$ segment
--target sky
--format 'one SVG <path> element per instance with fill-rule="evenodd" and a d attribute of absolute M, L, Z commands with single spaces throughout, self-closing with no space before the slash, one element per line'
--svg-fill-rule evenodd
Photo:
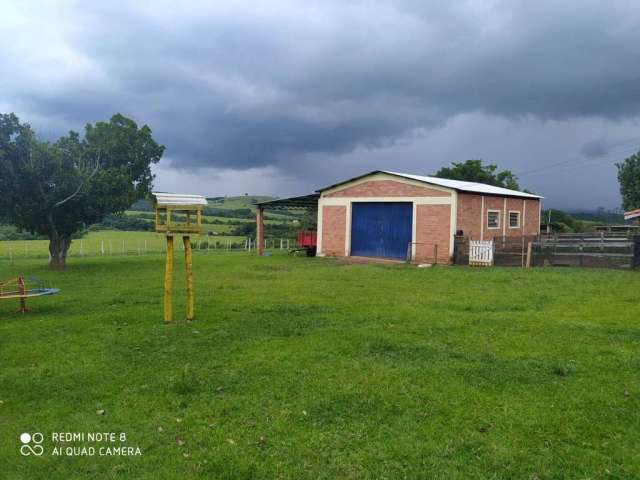
<path fill-rule="evenodd" d="M 546 206 L 570 209 L 618 208 L 621 203 L 614 165 L 640 149 L 640 1 L 598 1 L 493 0 L 442 1 L 197 1 L 21 2 L 0 0 L 0 112 L 14 112 L 45 138 L 52 139 L 119 112 L 151 128 L 157 141 L 167 146 L 163 160 L 154 167 L 156 189 L 211 196 L 253 194 L 284 196 L 303 194 L 377 168 L 426 175 L 454 162 L 477 158 L 518 174 L 521 186 L 544 196 Z"/>

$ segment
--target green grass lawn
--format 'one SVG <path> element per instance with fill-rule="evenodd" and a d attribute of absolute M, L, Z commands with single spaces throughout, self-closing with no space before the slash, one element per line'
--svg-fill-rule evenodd
<path fill-rule="evenodd" d="M 74 239 L 68 253 L 69 257 L 103 255 L 107 256 L 114 255 L 133 255 L 157 252 L 164 252 L 166 248 L 166 236 L 153 232 L 108 230 L 90 231 L 80 239 Z M 48 240 L 13 240 L 11 241 L 0 241 L 0 273 L 2 268 L 2 262 L 6 262 L 10 258 L 17 260 L 28 258 L 48 258 Z M 228 240 L 239 243 L 244 242 L 244 237 L 225 235 L 218 235 L 210 237 L 203 235 L 190 235 L 193 242 L 200 240 L 204 242 L 209 238 L 214 242 L 225 245 Z M 181 240 L 177 239 L 176 244 L 180 244 Z"/>
<path fill-rule="evenodd" d="M 434 267 L 426 270 L 406 266 L 342 265 L 328 259 L 280 256 L 258 258 L 242 254 L 195 254 L 196 322 L 163 325 L 161 306 L 163 262 L 162 256 L 73 258 L 64 273 L 49 272 L 40 259 L 0 265 L 0 279 L 22 273 L 44 277 L 63 291 L 57 296 L 31 300 L 32 313 L 16 315 L 16 302 L 0 301 L 0 473 L 3 479 L 137 478 L 439 479 L 561 479 L 640 478 L 640 275 L 636 272 L 605 270 Z M 52 432 L 125 432 L 128 446 L 140 446 L 142 456 L 51 457 Z M 21 432 L 44 432 L 46 453 L 40 457 L 19 455 Z M 175 313 L 184 318 L 184 284 L 181 254 L 176 255 Z"/>

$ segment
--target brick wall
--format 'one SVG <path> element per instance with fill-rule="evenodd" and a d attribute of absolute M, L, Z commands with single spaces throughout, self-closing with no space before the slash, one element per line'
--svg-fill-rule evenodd
<path fill-rule="evenodd" d="M 484 240 L 489 240 L 495 237 L 503 237 L 504 214 L 503 216 L 504 197 L 484 196 L 484 212 L 483 216 L 484 228 Z M 489 210 L 498 210 L 500 213 L 500 219 L 499 228 L 496 229 L 492 228 L 488 228 L 487 222 L 487 218 Z"/>
<path fill-rule="evenodd" d="M 526 208 L 524 230 L 524 235 L 536 235 L 539 233 L 540 217 L 540 200 L 536 199 L 531 200 L 527 199 L 526 202 Z"/>
<path fill-rule="evenodd" d="M 450 227 L 450 205 L 416 205 L 416 250 L 415 261 L 421 263 L 433 263 L 436 252 L 434 245 L 437 245 L 437 263 L 449 263 L 449 251 L 451 234 Z"/>
<path fill-rule="evenodd" d="M 464 193 L 458 193 L 457 210 L 457 223 L 456 230 L 463 230 L 463 235 L 475 240 L 480 240 L 480 234 L 481 200 L 481 195 L 468 194 Z"/>
<path fill-rule="evenodd" d="M 539 222 L 539 200 L 492 196 L 484 196 L 484 210 L 481 216 L 482 195 L 458 193 L 458 205 L 457 230 L 462 230 L 464 235 L 473 240 L 479 240 L 481 236 L 481 220 L 483 224 L 483 239 L 488 240 L 497 237 L 508 236 L 538 235 Z M 487 224 L 487 210 L 498 210 L 500 214 L 500 227 L 496 229 L 488 229 Z M 520 228 L 509 228 L 509 211 L 515 211 L 520 212 Z M 526 209 L 523 207 L 526 201 Z"/>
<path fill-rule="evenodd" d="M 346 213 L 346 206 L 323 206 L 322 220 L 323 224 L 322 229 L 322 253 L 329 256 L 344 256 L 345 252 Z"/>
<path fill-rule="evenodd" d="M 402 182 L 391 180 L 378 180 L 376 181 L 369 181 L 329 194 L 323 196 L 328 197 L 392 197 L 396 196 L 401 197 L 410 197 L 443 196 L 447 197 L 451 194 L 448 192 L 419 186 L 411 185 Z"/>

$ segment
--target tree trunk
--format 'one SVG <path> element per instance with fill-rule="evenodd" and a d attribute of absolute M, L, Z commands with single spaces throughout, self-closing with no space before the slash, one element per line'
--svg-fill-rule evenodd
<path fill-rule="evenodd" d="M 51 269 L 62 270 L 66 267 L 66 261 L 67 253 L 71 245 L 72 240 L 68 237 L 63 237 L 56 235 L 49 237 L 49 248 L 50 258 L 49 265 Z"/>

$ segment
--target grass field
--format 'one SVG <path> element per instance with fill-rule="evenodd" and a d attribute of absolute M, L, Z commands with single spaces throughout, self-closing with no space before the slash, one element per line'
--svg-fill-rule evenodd
<path fill-rule="evenodd" d="M 139 254 L 164 252 L 166 248 L 166 241 L 165 236 L 152 232 L 104 230 L 90 232 L 80 239 L 73 240 L 68 255 L 73 258 L 81 255 L 88 256 L 135 255 Z M 10 258 L 16 260 L 27 258 L 48 258 L 48 240 L 6 240 L 0 242 L 0 266 Z M 204 235 L 191 235 L 192 242 L 205 241 L 210 238 L 211 242 L 218 242 L 222 245 L 228 241 L 240 243 L 244 241 L 243 237 L 223 235 L 208 237 Z"/>
<path fill-rule="evenodd" d="M 426 270 L 404 266 L 343 265 L 324 259 L 217 254 L 195 254 L 196 322 L 163 325 L 161 307 L 163 260 L 157 256 L 73 258 L 64 273 L 49 272 L 40 259 L 0 265 L 0 278 L 23 273 L 44 277 L 63 291 L 57 296 L 33 300 L 28 315 L 15 314 L 16 302 L 0 301 L 0 471 L 5 479 L 131 478 L 442 479 L 640 479 L 640 314 L 638 273 L 606 270 L 435 267 Z M 89 443 L 56 444 L 50 440 L 53 432 L 97 432 L 126 432 L 126 444 L 141 448 L 142 456 L 55 457 L 49 453 L 54 446 L 96 446 Z M 44 432 L 46 453 L 40 457 L 21 457 L 18 436 L 23 432 Z M 176 261 L 175 312 L 184 312 L 183 270 L 180 255 Z"/>

